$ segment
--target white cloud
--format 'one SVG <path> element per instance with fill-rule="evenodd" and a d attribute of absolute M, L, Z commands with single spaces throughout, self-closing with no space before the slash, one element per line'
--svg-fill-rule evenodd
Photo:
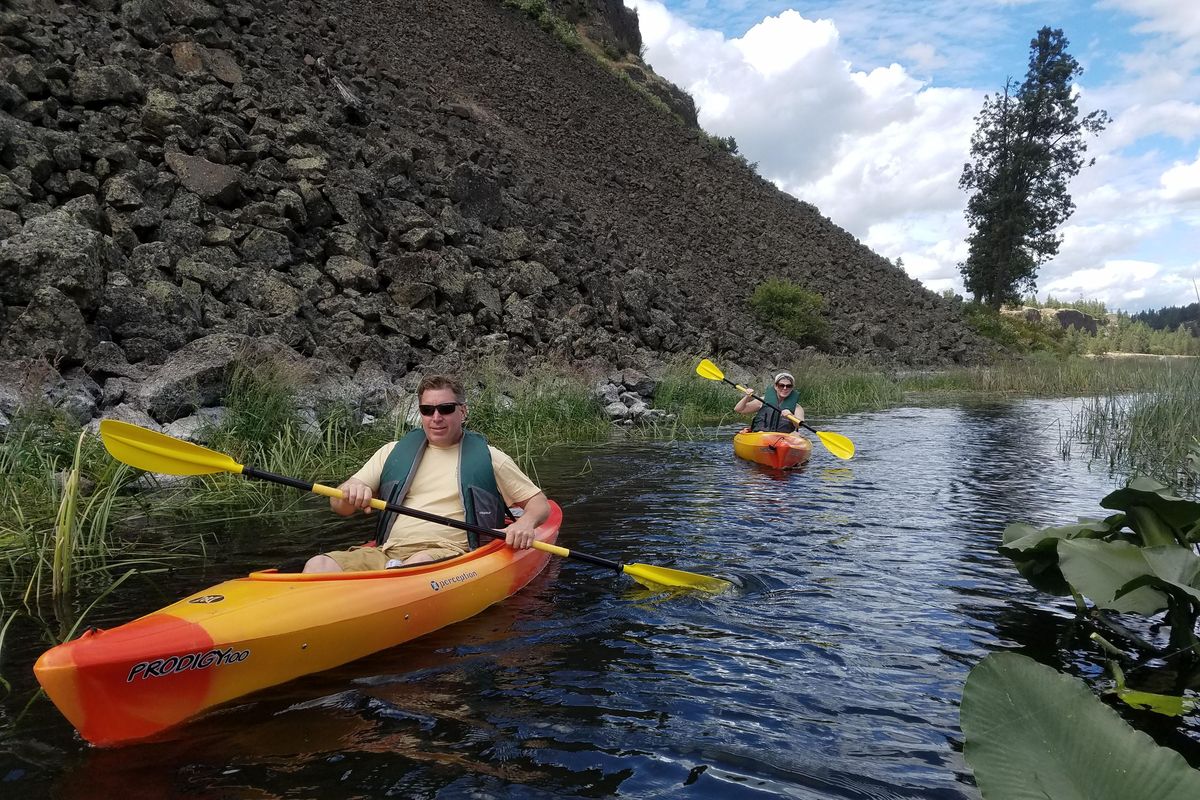
<path fill-rule="evenodd" d="M 674 0 L 699 19 L 748 18 L 744 34 L 737 38 L 691 25 L 656 0 L 624 0 L 638 9 L 648 59 L 657 71 L 695 96 L 701 124 L 711 134 L 736 137 L 740 151 L 780 188 L 809 203 L 886 258 L 903 258 L 906 271 L 933 289 L 962 288 L 957 266 L 966 256 L 965 194 L 957 186 L 984 94 L 996 91 L 994 63 L 984 75 L 983 86 L 961 80 L 956 88 L 935 80 L 944 65 L 959 80 L 972 68 L 995 59 L 991 50 L 1023 28 L 1046 0 L 1016 0 L 1006 5 L 965 0 L 933 0 L 918 7 L 886 0 L 828 0 L 815 19 L 776 4 Z M 1102 136 L 1090 139 L 1088 156 L 1097 160 L 1071 183 L 1077 211 L 1063 230 L 1060 253 L 1040 269 L 1039 289 L 1062 297 L 1092 291 L 1099 300 L 1138 308 L 1173 304 L 1196 268 L 1194 243 L 1200 236 L 1200 155 L 1191 160 L 1200 136 L 1200 61 L 1191 43 L 1200 42 L 1200 3 L 1174 0 L 1099 0 L 1095 6 L 1136 15 L 1138 27 L 1155 38 L 1141 41 L 1123 31 L 1098 31 L 1088 43 L 1087 57 L 1107 80 L 1078 85 L 1081 111 L 1105 107 L 1114 119 Z M 1065 6 L 1080 18 L 1091 10 L 1072 1 Z M 749 17 L 758 6 L 768 6 L 774 14 Z M 1025 6 L 1026 16 L 1017 22 L 1012 6 Z"/>
<path fill-rule="evenodd" d="M 1041 296 L 1052 295 L 1060 300 L 1093 299 L 1102 301 L 1111 309 L 1123 309 L 1129 311 L 1185 305 L 1195 299 L 1193 277 L 1200 275 L 1200 261 L 1176 267 L 1167 267 L 1155 262 L 1113 259 L 1105 262 L 1098 268 L 1077 270 L 1062 276 L 1044 286 Z"/>
<path fill-rule="evenodd" d="M 794 10 L 788 9 L 776 17 L 768 17 L 747 31 L 743 37 L 731 41 L 732 45 L 741 52 L 743 59 L 760 74 L 767 78 L 786 72 L 810 56 L 821 58 L 823 54 L 836 48 L 838 33 L 832 22 L 828 20 L 809 21 Z"/>
<path fill-rule="evenodd" d="M 1051 282 L 1044 287 L 1046 292 L 1062 299 L 1074 300 L 1078 297 L 1104 300 L 1108 304 L 1120 307 L 1122 301 L 1138 299 L 1144 296 L 1144 285 L 1162 272 L 1162 267 L 1155 263 L 1127 260 L 1112 260 L 1097 268 L 1076 270 Z"/>
<path fill-rule="evenodd" d="M 949 60 L 938 52 L 934 46 L 927 42 L 917 42 L 902 49 L 902 54 L 913 66 L 918 72 L 927 73 L 935 71 L 949 64 Z"/>
<path fill-rule="evenodd" d="M 837 223 L 860 237 L 883 221 L 920 214 L 951 212 L 956 221 L 961 219 L 965 198 L 957 184 L 964 164 L 968 157 L 973 115 L 982 99 L 973 91 L 954 89 L 926 89 L 913 96 L 911 108 L 905 117 L 854 137 L 844 137 L 838 141 L 834 156 L 824 174 L 812 181 L 786 186 L 786 190 L 817 205 Z"/>
<path fill-rule="evenodd" d="M 1099 4 L 1102 7 L 1118 8 L 1141 18 L 1140 22 L 1135 25 L 1135 30 L 1144 33 L 1161 34 L 1193 46 L 1200 40 L 1200 5 L 1192 0 L 1108 0 Z"/>
<path fill-rule="evenodd" d="M 927 88 L 897 63 L 867 71 L 854 70 L 841 46 L 837 29 L 829 19 L 808 20 L 792 9 L 763 19 L 739 38 L 727 39 L 718 32 L 695 29 L 652 0 L 635 0 L 649 57 L 656 69 L 692 93 L 699 107 L 701 125 L 712 134 L 735 137 L 742 153 L 759 164 L 760 173 L 791 193 L 816 204 L 854 234 L 865 236 L 871 225 L 905 209 L 962 208 L 957 182 L 969 145 L 971 118 L 982 102 L 982 94 L 969 90 Z"/>
<path fill-rule="evenodd" d="M 1162 195 L 1165 200 L 1176 203 L 1191 203 L 1200 202 L 1200 152 L 1191 164 L 1177 163 L 1163 173 L 1160 180 L 1162 188 Z"/>

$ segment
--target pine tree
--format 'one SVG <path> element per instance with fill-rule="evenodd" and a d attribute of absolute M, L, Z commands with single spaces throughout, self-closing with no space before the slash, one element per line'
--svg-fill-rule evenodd
<path fill-rule="evenodd" d="M 1055 231 L 1076 208 L 1067 190 L 1069 181 L 1084 167 L 1085 134 L 1098 134 L 1110 121 L 1106 112 L 1098 109 L 1080 119 L 1071 80 L 1083 72 L 1077 61 L 1067 53 L 1068 41 L 1061 30 L 1044 27 L 1031 42 L 1028 73 L 1018 88 L 1010 77 L 1000 94 L 985 97 L 971 146 L 972 161 L 965 163 L 959 186 L 970 193 L 965 216 L 972 229 L 967 260 L 959 266 L 966 288 L 978 300 L 998 309 L 1005 302 L 1019 302 L 1022 292 L 1035 290 L 1038 266 L 1057 253 L 1062 238 Z"/>

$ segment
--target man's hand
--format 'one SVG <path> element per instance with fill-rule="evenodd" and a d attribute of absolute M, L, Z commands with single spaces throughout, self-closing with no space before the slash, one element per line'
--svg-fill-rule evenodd
<path fill-rule="evenodd" d="M 343 516 L 348 516 L 361 509 L 365 514 L 370 514 L 374 510 L 370 504 L 373 497 L 373 491 L 369 486 L 361 481 L 351 478 L 346 481 L 338 487 L 345 495 L 341 498 L 330 497 L 330 504 L 333 511 Z"/>
<path fill-rule="evenodd" d="M 536 526 L 527 520 L 528 515 L 523 515 L 504 529 L 506 544 L 513 549 L 520 550 L 530 548 L 535 538 L 534 530 Z"/>
<path fill-rule="evenodd" d="M 540 492 L 519 505 L 525 513 L 504 529 L 506 544 L 516 550 L 527 549 L 531 547 L 535 539 L 535 528 L 547 519 L 550 513 L 550 505 L 544 494 Z"/>

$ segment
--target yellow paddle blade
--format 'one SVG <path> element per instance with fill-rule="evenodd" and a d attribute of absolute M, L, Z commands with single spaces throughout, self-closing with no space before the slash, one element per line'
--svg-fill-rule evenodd
<path fill-rule="evenodd" d="M 720 381 L 724 379 L 724 374 L 714 363 L 707 359 L 703 359 L 696 368 L 696 372 L 702 377 L 712 380 Z"/>
<path fill-rule="evenodd" d="M 641 584 L 653 589 L 665 587 L 680 587 L 715 593 L 723 592 L 732 587 L 730 582 L 720 579 L 673 569 L 636 563 L 622 565 L 623 572 Z"/>
<path fill-rule="evenodd" d="M 100 433 L 106 449 L 116 459 L 131 466 L 151 472 L 175 475 L 197 475 L 221 472 L 242 473 L 243 467 L 228 456 L 206 448 L 134 425 L 116 420 L 106 419 L 100 422 Z"/>
<path fill-rule="evenodd" d="M 853 457 L 855 453 L 855 447 L 852 441 L 843 435 L 831 432 L 817 431 L 816 433 L 822 442 L 832 454 L 841 459 L 849 459 Z"/>

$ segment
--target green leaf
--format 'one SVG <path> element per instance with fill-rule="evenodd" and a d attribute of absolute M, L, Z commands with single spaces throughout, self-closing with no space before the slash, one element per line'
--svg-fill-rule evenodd
<path fill-rule="evenodd" d="M 969 673 L 963 693 L 960 722 L 965 739 L 964 754 L 973 771 L 984 800 L 1126 800 L 1143 797 L 1158 800 L 1194 800 L 1200 796 L 1200 772 L 1194 771 L 1178 753 L 1155 744 L 1148 736 L 1131 728 L 1080 681 L 1015 653 L 996 653 L 988 656 Z"/>
<path fill-rule="evenodd" d="M 1178 603 L 1187 608 L 1193 600 L 1200 606 L 1200 559 L 1191 549 L 1175 545 L 1155 548 L 1140 548 L 1139 552 L 1146 566 L 1146 572 L 1133 579 L 1118 589 L 1114 596 L 1117 600 L 1143 587 L 1149 587 L 1174 595 Z"/>
<path fill-rule="evenodd" d="M 1196 703 L 1195 699 L 1124 689 L 1119 689 L 1114 693 L 1126 704 L 1136 709 L 1149 711 L 1168 716 L 1182 716 L 1195 708 Z"/>
<path fill-rule="evenodd" d="M 1101 608 L 1151 615 L 1166 607 L 1168 598 L 1162 592 L 1143 586 L 1121 595 L 1122 590 L 1131 582 L 1154 574 L 1145 558 L 1143 549 L 1122 541 L 1073 540 L 1060 542 L 1058 550 L 1060 569 L 1071 586 Z"/>
<path fill-rule="evenodd" d="M 1184 541 L 1186 536 L 1194 542 L 1200 534 L 1196 527 L 1200 522 L 1200 503 L 1183 499 L 1171 494 L 1165 486 L 1149 478 L 1135 478 L 1127 487 L 1114 491 L 1101 500 L 1100 505 L 1105 508 L 1119 510 L 1128 513 L 1139 507 L 1149 509 L 1157 515 L 1156 519 L 1170 528 L 1178 540 Z M 1139 527 L 1140 520 L 1130 518 L 1129 525 L 1146 539 Z M 1146 544 L 1166 544 L 1166 542 L 1146 540 Z M 1151 539 L 1155 536 L 1155 531 L 1149 531 Z"/>
<path fill-rule="evenodd" d="M 1101 538 L 1116 531 L 1107 520 L 1081 520 L 1076 524 L 1038 529 L 1024 523 L 1015 523 L 1006 527 L 1002 535 L 1002 552 L 1006 549 L 1018 552 L 1023 552 L 1031 549 L 1053 545 L 1055 540 L 1081 538 Z"/>
<path fill-rule="evenodd" d="M 1058 545 L 1060 541 L 1078 538 L 1095 538 L 1107 536 L 1119 529 L 1112 527 L 1109 521 L 1082 520 L 1077 524 L 1039 529 L 1024 523 L 1015 523 L 1005 527 L 999 552 L 1013 560 L 1019 572 L 1036 588 L 1042 591 L 1062 596 L 1070 594 L 1070 587 L 1060 571 Z"/>
<path fill-rule="evenodd" d="M 1153 575 L 1164 582 L 1176 586 L 1200 602 L 1200 558 L 1191 549 L 1175 545 L 1172 546 L 1142 549 L 1142 555 Z"/>

